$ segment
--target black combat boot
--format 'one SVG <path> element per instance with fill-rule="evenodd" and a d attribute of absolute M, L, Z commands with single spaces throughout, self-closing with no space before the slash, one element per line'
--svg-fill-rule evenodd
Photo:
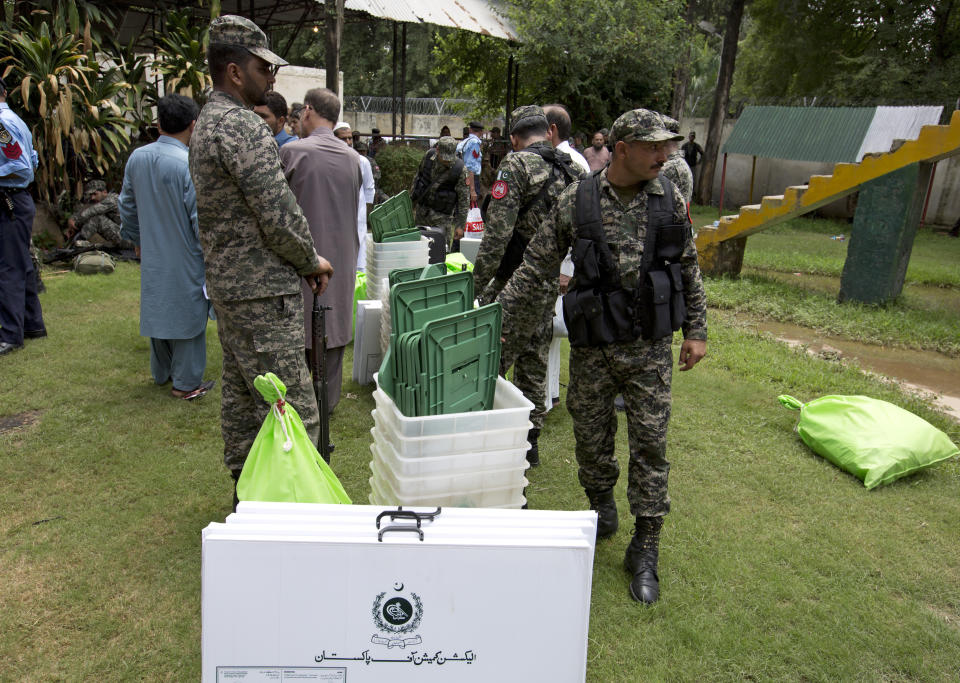
<path fill-rule="evenodd" d="M 531 467 L 537 467 L 540 463 L 538 445 L 538 439 L 541 430 L 538 428 L 531 428 L 528 433 L 528 440 L 530 447 L 526 454 L 526 458 Z"/>
<path fill-rule="evenodd" d="M 614 535 L 618 528 L 618 516 L 613 488 L 603 490 L 585 489 L 586 493 L 590 502 L 590 508 L 598 513 L 597 534 L 597 541 Z"/>
<path fill-rule="evenodd" d="M 645 517 L 637 516 L 634 535 L 626 551 L 624 564 L 627 571 L 633 575 L 630 585 L 630 593 L 633 600 L 649 604 L 657 601 L 659 594 L 659 582 L 657 570 L 658 562 L 659 537 L 663 522 L 663 517 Z"/>

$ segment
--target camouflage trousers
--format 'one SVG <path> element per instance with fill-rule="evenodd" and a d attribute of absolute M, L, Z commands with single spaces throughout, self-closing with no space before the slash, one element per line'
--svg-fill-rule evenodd
<path fill-rule="evenodd" d="M 501 354 L 500 374 L 505 376 L 507 369 L 514 366 L 513 383 L 534 406 L 529 418 L 534 428 L 541 429 L 546 411 L 545 401 L 546 381 L 550 345 L 553 335 L 552 310 L 539 323 L 531 336 L 516 335 L 508 338 L 502 347 Z"/>
<path fill-rule="evenodd" d="M 437 212 L 427 207 L 420 206 L 417 210 L 415 221 L 417 225 L 419 225 L 443 229 L 446 241 L 447 249 L 449 250 L 453 242 L 455 229 L 454 222 L 454 216 Z"/>
<path fill-rule="evenodd" d="M 303 305 L 302 292 L 252 300 L 214 301 L 219 337 L 223 354 L 221 422 L 225 464 L 233 473 L 241 470 L 255 438 L 270 407 L 255 388 L 253 383 L 256 376 L 268 372 L 276 374 L 287 387 L 286 399 L 300 415 L 310 439 L 316 444 L 319 434 L 319 410 L 303 348 Z"/>
<path fill-rule="evenodd" d="M 102 215 L 98 215 L 93 217 L 86 221 L 80 231 L 80 238 L 89 241 L 93 235 L 98 234 L 103 239 L 105 246 L 121 249 L 133 249 L 135 245 L 131 241 L 123 239 L 120 233 L 122 227 L 106 216 Z"/>
<path fill-rule="evenodd" d="M 652 343 L 641 340 L 596 348 L 571 348 L 568 389 L 566 403 L 573 420 L 580 483 L 586 489 L 609 489 L 617 483 L 620 468 L 614 452 L 617 417 L 614 402 L 617 395 L 622 394 L 625 403 L 629 446 L 628 497 L 632 516 L 663 516 L 669 512 L 670 500 L 667 491 L 669 463 L 665 458 L 667 429 L 671 408 L 672 354 L 669 337 Z"/>

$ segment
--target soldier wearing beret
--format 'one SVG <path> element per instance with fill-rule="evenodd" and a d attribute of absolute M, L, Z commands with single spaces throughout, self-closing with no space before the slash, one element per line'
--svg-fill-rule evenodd
<path fill-rule="evenodd" d="M 456 142 L 453 137 L 443 136 L 438 141 L 436 147 L 428 150 L 422 159 L 411 189 L 411 196 L 414 206 L 416 224 L 443 229 L 448 249 L 454 240 L 462 237 L 469 207 L 469 193 L 467 171 L 464 162 L 456 157 Z"/>
<path fill-rule="evenodd" d="M 550 127 L 542 108 L 535 105 L 521 106 L 513 112 L 510 136 L 514 151 L 506 156 L 500 165 L 491 192 L 491 200 L 486 212 L 484 233 L 475 262 L 474 281 L 481 303 L 492 303 L 522 259 L 524 250 L 565 186 L 581 174 L 565 153 L 556 151 L 546 138 Z M 539 464 L 538 440 L 545 412 L 545 385 L 553 314 L 552 310 L 541 310 L 525 329 L 529 334 L 508 339 L 502 348 L 501 372 L 514 366 L 513 382 L 534 405 L 531 415 L 532 428 L 528 436 L 530 447 L 527 457 L 533 467 Z M 557 277 L 553 277 L 554 297 Z"/>
<path fill-rule="evenodd" d="M 314 290 L 322 293 L 334 269 L 316 253 L 309 226 L 283 174 L 274 134 L 251 107 L 265 104 L 277 68 L 287 63 L 268 49 L 267 36 L 249 19 L 228 14 L 211 21 L 207 56 L 214 90 L 198 116 L 189 151 L 190 172 L 196 189 L 200 240 L 204 255 L 207 290 L 216 312 L 223 359 L 221 420 L 225 463 L 236 483 L 251 446 L 269 408 L 254 388 L 254 378 L 271 370 L 287 385 L 286 400 L 296 408 L 312 441 L 318 441 L 319 411 L 304 353 L 302 278 L 307 278 Z"/>
<path fill-rule="evenodd" d="M 556 280 L 562 258 L 572 246 L 575 271 L 564 299 L 564 312 L 571 344 L 567 406 L 572 417 L 580 482 L 598 516 L 598 538 L 613 536 L 619 526 L 613 491 L 620 472 L 614 452 L 617 419 L 613 400 L 619 392 L 625 398 L 629 448 L 628 502 L 636 523 L 624 562 L 631 575 L 630 593 L 634 600 L 651 603 L 659 596 L 658 560 L 659 534 L 670 504 L 667 488 L 666 432 L 671 409 L 672 329 L 682 329 L 684 338 L 679 355 L 680 371 L 691 369 L 706 353 L 706 301 L 684 200 L 678 189 L 659 174 L 667 158 L 667 145 L 680 137 L 665 129 L 659 114 L 639 108 L 621 115 L 609 134 L 615 149 L 610 165 L 567 187 L 527 248 L 523 262 L 498 298 L 504 307 L 503 328 L 506 340 L 536 325 L 554 305 Z M 657 295 L 666 284 L 664 307 Z"/>

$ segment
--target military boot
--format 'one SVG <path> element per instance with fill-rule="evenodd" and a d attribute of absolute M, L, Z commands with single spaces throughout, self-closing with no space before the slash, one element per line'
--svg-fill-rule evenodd
<path fill-rule="evenodd" d="M 528 433 L 528 440 L 530 447 L 526 454 L 526 458 L 531 467 L 537 467 L 540 463 L 538 445 L 538 439 L 541 430 L 538 428 L 531 428 Z"/>
<path fill-rule="evenodd" d="M 630 585 L 630 593 L 633 600 L 649 604 L 657 601 L 659 594 L 659 582 L 657 570 L 658 562 L 659 537 L 663 522 L 663 517 L 647 517 L 637 516 L 634 535 L 626 551 L 624 564 L 627 571 L 633 575 Z"/>
<path fill-rule="evenodd" d="M 603 490 L 585 489 L 586 493 L 590 502 L 590 508 L 598 513 L 597 534 L 597 541 L 614 535 L 618 528 L 618 516 L 613 488 Z"/>

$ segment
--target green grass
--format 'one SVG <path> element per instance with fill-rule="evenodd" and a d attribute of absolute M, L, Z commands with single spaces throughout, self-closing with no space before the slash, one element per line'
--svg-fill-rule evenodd
<path fill-rule="evenodd" d="M 842 305 L 836 303 L 843 266 L 849 242 L 851 225 L 845 221 L 800 217 L 747 238 L 742 277 L 707 279 L 708 305 L 758 317 L 801 325 L 825 334 L 840 336 L 871 344 L 939 351 L 954 356 L 960 354 L 960 241 L 928 230 L 917 232 L 901 296 L 886 306 L 871 306 L 848 302 Z M 696 225 L 716 218 L 716 211 L 705 207 L 694 206 L 692 212 Z M 830 238 L 839 234 L 845 234 L 844 242 Z"/>
<path fill-rule="evenodd" d="M 818 360 L 721 320 L 712 320 L 709 356 L 691 372 L 675 374 L 669 449 L 673 510 L 664 527 L 661 561 L 662 599 L 650 609 L 629 601 L 621 558 L 631 529 L 624 515 L 618 536 L 597 546 L 593 583 L 588 681 L 891 680 L 953 681 L 960 675 L 960 497 L 960 463 L 956 458 L 874 492 L 811 453 L 792 431 L 798 415 L 779 406 L 776 396 L 788 392 L 804 401 L 828 393 L 861 393 L 892 401 L 921 415 L 960 442 L 960 428 L 919 400 L 840 364 Z M 0 418 L 35 410 L 38 424 L 0 433 L 0 680 L 195 681 L 200 677 L 200 530 L 228 513 L 232 486 L 220 459 L 219 386 L 198 403 L 175 401 L 149 378 L 147 341 L 138 336 L 138 269 L 123 262 L 113 276 L 49 276 L 42 301 L 50 336 L 0 360 Z M 544 465 L 530 473 L 529 501 L 534 508 L 584 509 L 587 502 L 577 482 L 570 419 L 562 405 L 548 414 L 540 449 Z M 334 469 L 355 502 L 366 502 L 372 401 L 370 389 L 348 382 L 332 423 Z M 213 323 L 208 330 L 208 377 L 219 376 L 219 347 Z M 625 475 L 615 492 L 621 509 L 626 510 Z M 617 453 L 626 452 L 626 432 L 621 418 Z M 517 577 L 535 589 L 537 576 Z"/>

